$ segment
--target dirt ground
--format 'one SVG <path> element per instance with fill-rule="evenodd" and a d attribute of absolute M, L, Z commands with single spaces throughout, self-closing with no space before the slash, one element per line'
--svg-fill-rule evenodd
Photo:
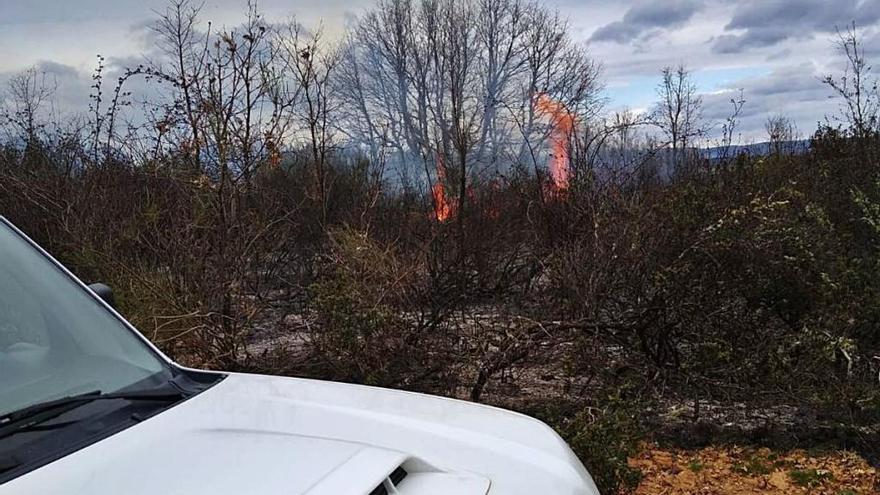
<path fill-rule="evenodd" d="M 630 460 L 630 465 L 641 470 L 644 479 L 632 495 L 673 495 L 696 494 L 717 495 L 772 494 L 859 495 L 880 494 L 880 478 L 877 471 L 858 455 L 847 452 L 815 454 L 800 450 L 782 453 L 773 452 L 768 449 L 727 448 L 711 447 L 696 451 L 666 450 L 649 446 L 637 457 Z"/>
<path fill-rule="evenodd" d="M 880 495 L 880 473 L 860 456 L 849 452 L 817 453 L 800 450 L 786 451 L 739 447 L 711 447 L 700 450 L 662 449 L 652 444 L 646 446 L 638 457 L 630 460 L 630 464 L 642 471 L 643 477 L 638 489 L 626 495 L 736 495 L 751 494 Z M 552 403 L 562 397 L 576 401 L 591 393 L 589 384 L 569 378 L 564 366 L 567 345 L 543 345 L 541 351 L 495 375 L 486 384 L 481 398 L 482 402 L 508 408 L 522 410 L 535 403 Z M 726 432 L 732 424 L 738 427 L 738 438 L 748 438 L 750 432 L 774 427 L 782 432 L 805 433 L 805 416 L 796 408 L 780 405 L 757 408 L 741 403 L 715 403 L 706 401 L 701 404 L 701 420 Z M 258 331 L 249 349 L 252 355 L 259 356 L 278 348 L 286 349 L 287 357 L 305 355 L 312 330 L 312 319 L 307 315 L 279 313 Z M 677 427 L 691 425 L 693 414 L 688 404 L 661 401 L 657 406 L 658 421 L 674 433 Z M 472 367 L 463 367 L 460 387 L 445 394 L 468 400 L 476 370 Z M 500 319 L 489 312 L 489 316 L 481 315 L 488 322 L 462 326 L 477 331 Z"/>

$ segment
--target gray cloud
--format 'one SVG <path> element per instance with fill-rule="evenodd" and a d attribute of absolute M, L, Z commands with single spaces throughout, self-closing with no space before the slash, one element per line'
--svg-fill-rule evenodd
<path fill-rule="evenodd" d="M 722 121 L 730 115 L 732 107 L 731 98 L 738 98 L 740 89 L 746 102 L 739 117 L 739 129 L 746 141 L 766 139 L 763 134 L 764 124 L 769 116 L 781 114 L 798 124 L 801 132 L 808 136 L 814 131 L 817 123 L 824 121 L 826 116 L 836 111 L 834 104 L 829 102 L 830 91 L 820 81 L 820 72 L 812 62 L 778 67 L 770 73 L 759 77 L 743 79 L 727 85 L 726 90 L 704 95 L 704 117 L 713 121 Z"/>
<path fill-rule="evenodd" d="M 592 55 L 605 66 L 608 85 L 628 89 L 616 92 L 613 105 L 645 107 L 655 98 L 653 82 L 663 66 L 683 62 L 693 69 L 704 87 L 713 91 L 704 95 L 707 119 L 721 120 L 729 113 L 732 91 L 743 87 L 746 100 L 741 129 L 748 135 L 761 135 L 766 116 L 781 112 L 792 118 L 808 134 L 825 115 L 837 112 L 837 104 L 818 80 L 818 72 L 841 66 L 831 44 L 835 25 L 842 27 L 855 19 L 863 29 L 865 54 L 876 66 L 880 56 L 880 0 L 592 0 L 541 0 L 571 19 L 573 36 L 600 42 L 590 48 Z M 149 25 L 155 18 L 154 10 L 164 10 L 167 0 L 87 0 L 63 2 L 56 0 L 0 0 L 0 95 L 10 74 L 35 63 L 57 82 L 56 103 L 62 113 L 84 114 L 88 108 L 92 69 L 98 52 L 107 57 L 106 83 L 112 87 L 124 66 L 134 67 L 145 58 L 160 61 Z M 326 29 L 339 33 L 359 13 L 374 6 L 376 0 L 325 0 L 319 3 L 300 0 L 259 0 L 259 5 L 271 22 L 282 21 L 292 14 L 309 27 L 324 18 Z M 208 0 L 202 19 L 213 21 L 214 29 L 241 23 L 245 0 Z M 156 85 L 134 78 L 127 83 L 135 100 L 152 95 Z M 726 70 L 763 75 L 720 85 L 717 74 Z M 674 31 L 676 36 L 659 36 Z"/>
<path fill-rule="evenodd" d="M 684 26 L 702 7 L 702 3 L 695 0 L 673 0 L 666 2 L 655 2 L 639 4 L 630 8 L 625 14 L 622 20 L 613 22 L 598 29 L 590 36 L 590 41 L 612 41 L 620 43 L 626 43 L 649 38 L 661 31 Z"/>
<path fill-rule="evenodd" d="M 43 118 L 62 121 L 85 115 L 91 102 L 90 95 L 94 92 L 92 75 L 89 71 L 81 70 L 72 66 L 52 61 L 40 61 L 32 66 L 37 72 L 40 84 L 52 89 L 52 97 L 48 104 L 52 106 L 43 109 Z M 126 82 L 124 91 L 132 93 L 128 100 L 134 104 L 134 109 L 124 108 L 121 113 L 122 117 L 138 116 L 141 101 L 149 99 L 154 101 L 161 96 L 159 87 L 146 81 L 143 77 L 133 77 Z M 132 57 L 106 59 L 103 76 L 105 97 L 110 94 L 127 67 L 135 67 L 143 59 Z M 20 71 L 12 71 L 0 72 L 0 105 L 4 104 L 3 99 L 9 96 L 7 90 L 10 80 L 27 69 Z M 105 98 L 104 110 L 109 103 Z"/>
<path fill-rule="evenodd" d="M 721 54 L 740 53 L 747 50 L 772 46 L 788 39 L 799 39 L 812 38 L 818 33 L 828 33 L 839 27 L 855 22 L 862 26 L 870 26 L 880 21 L 880 0 L 752 0 L 736 11 L 733 17 L 725 27 L 725 31 L 743 31 L 742 33 L 721 35 L 714 39 L 712 45 L 713 52 Z"/>
<path fill-rule="evenodd" d="M 33 66 L 38 75 L 40 85 L 52 91 L 52 97 L 39 112 L 38 118 L 46 122 L 65 119 L 84 112 L 88 105 L 88 96 L 91 90 L 91 80 L 89 74 L 82 73 L 75 68 L 68 65 L 50 61 L 41 61 Z M 0 73 L 0 107 L 8 105 L 12 106 L 14 102 L 5 100 L 13 96 L 7 91 L 11 79 L 24 71 L 9 71 Z"/>
<path fill-rule="evenodd" d="M 54 0 L 39 0 L 17 1 L 3 1 L 3 15 L 0 19 L 0 24 L 45 23 L 56 22 L 72 22 L 95 19 L 114 19 L 128 17 L 132 11 L 141 10 L 147 13 L 152 9 L 159 8 L 165 4 L 164 0 L 117 0 L 110 2 L 103 0 L 81 0 L 66 2 L 61 2 Z"/>
<path fill-rule="evenodd" d="M 864 48 L 866 57 L 871 60 L 876 61 L 880 56 L 880 31 L 873 34 L 862 39 L 863 47 Z"/>

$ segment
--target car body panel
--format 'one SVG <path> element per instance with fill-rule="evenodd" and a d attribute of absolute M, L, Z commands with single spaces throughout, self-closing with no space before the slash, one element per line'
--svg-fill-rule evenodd
<path fill-rule="evenodd" d="M 401 463 L 411 474 L 400 484 L 400 493 L 416 493 L 503 494 L 598 494 L 588 474 L 562 439 L 546 425 L 524 415 L 462 401 L 388 389 L 312 380 L 239 374 L 232 374 L 210 389 L 143 422 L 0 486 L 0 495 L 24 494 L 59 495 L 159 494 L 215 495 L 251 493 L 265 494 L 366 495 Z"/>

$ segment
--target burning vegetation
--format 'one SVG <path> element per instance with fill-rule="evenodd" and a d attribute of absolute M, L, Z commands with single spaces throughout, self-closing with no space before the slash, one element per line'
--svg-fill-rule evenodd
<path fill-rule="evenodd" d="M 447 198 L 444 183 L 446 180 L 446 168 L 441 155 L 438 152 L 436 160 L 436 181 L 432 186 L 432 193 L 435 218 L 441 223 L 450 220 L 454 215 L 454 206 L 451 199 Z"/>
<path fill-rule="evenodd" d="M 561 102 L 554 100 L 548 95 L 544 93 L 538 93 L 534 99 L 534 106 L 537 113 L 542 116 L 546 116 L 549 120 L 551 129 L 549 137 L 550 145 L 550 157 L 548 163 L 552 190 L 557 193 L 565 192 L 568 188 L 571 174 L 570 165 L 571 156 L 570 151 L 576 123 L 575 117 Z"/>
<path fill-rule="evenodd" d="M 334 379 L 435 393 L 516 408 L 548 421 L 571 443 L 607 494 L 638 484 L 641 468 L 663 489 L 675 482 L 639 452 L 646 436 L 676 445 L 756 441 L 785 449 L 823 445 L 857 450 L 869 459 L 878 458 L 880 343 L 880 118 L 853 109 L 880 109 L 872 77 L 856 32 L 842 32 L 841 48 L 850 69 L 826 80 L 845 103 L 842 125 L 821 125 L 805 147 L 795 148 L 792 127 L 783 117 L 768 123 L 769 144 L 760 156 L 730 152 L 737 114 L 718 125 L 701 120 L 699 93 L 686 67 L 671 67 L 658 74 L 659 103 L 645 115 L 603 113 L 599 66 L 571 36 L 563 19 L 541 4 L 516 0 L 382 0 L 360 17 L 339 45 L 297 24 L 269 24 L 252 7 L 237 28 L 204 33 L 199 3 L 176 0 L 156 19 L 154 63 L 121 72 L 98 63 L 88 116 L 61 122 L 51 110 L 52 92 L 35 69 L 12 78 L 0 119 L 0 211 L 85 279 L 113 284 L 122 312 L 168 354 L 190 365 Z M 130 112 L 138 110 L 135 79 L 163 97 L 149 103 L 142 127 Z M 727 133 L 711 157 L 696 147 L 712 125 Z M 802 469 L 843 471 L 811 460 Z M 867 476 L 839 486 L 865 490 Z M 711 450 L 699 459 L 719 459 Z M 816 486 L 837 487 L 825 478 Z"/>

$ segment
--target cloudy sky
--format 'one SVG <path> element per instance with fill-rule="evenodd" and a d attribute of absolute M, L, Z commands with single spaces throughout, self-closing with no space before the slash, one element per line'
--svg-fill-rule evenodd
<path fill-rule="evenodd" d="M 742 90 L 746 101 L 741 126 L 744 141 L 762 140 L 763 123 L 770 114 L 783 113 L 795 121 L 804 136 L 812 132 L 817 122 L 836 112 L 837 105 L 819 79 L 823 74 L 839 72 L 841 65 L 833 50 L 834 29 L 856 21 L 864 34 L 868 57 L 880 60 L 880 0 L 543 0 L 569 18 L 575 38 L 588 44 L 591 54 L 604 65 L 609 108 L 648 109 L 654 99 L 658 74 L 663 66 L 683 63 L 692 69 L 704 98 L 707 118 L 721 120 L 730 112 L 730 99 Z M 98 53 L 104 56 L 112 68 L 137 63 L 146 51 L 147 25 L 164 6 L 166 0 L 0 0 L 0 80 L 31 65 L 38 65 L 58 80 L 58 105 L 63 108 L 83 108 L 87 103 L 89 76 Z M 259 6 L 269 20 L 283 20 L 293 15 L 308 27 L 322 21 L 327 32 L 338 33 L 356 16 L 372 5 L 372 0 L 260 0 Z M 206 0 L 203 17 L 217 25 L 234 25 L 241 21 L 244 0 Z"/>

